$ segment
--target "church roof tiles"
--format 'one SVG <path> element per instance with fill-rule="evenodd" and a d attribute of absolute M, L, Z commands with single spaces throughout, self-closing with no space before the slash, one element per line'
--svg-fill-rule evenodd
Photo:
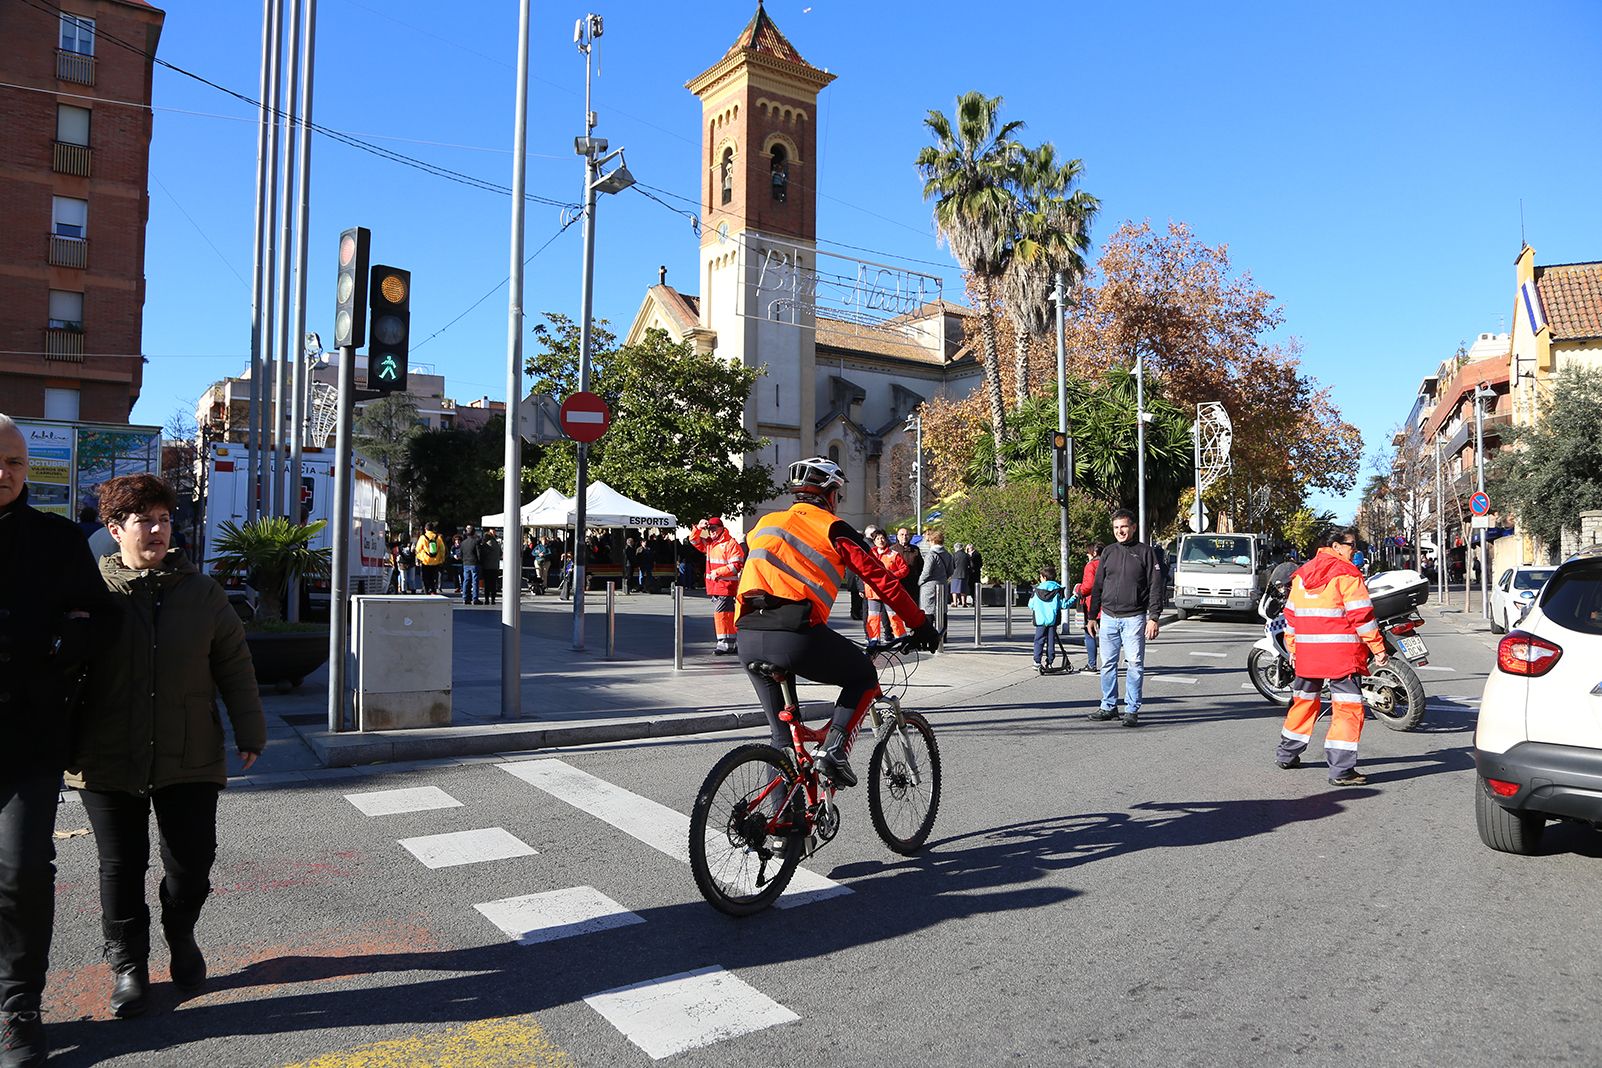
<path fill-rule="evenodd" d="M 1535 279 L 1553 337 L 1557 339 L 1584 339 L 1602 337 L 1602 262 L 1589 262 L 1535 267 Z"/>
<path fill-rule="evenodd" d="M 791 62 L 810 66 L 782 33 L 778 29 L 759 2 L 757 10 L 750 21 L 724 55 L 725 60 L 747 50 L 764 53 Z"/>

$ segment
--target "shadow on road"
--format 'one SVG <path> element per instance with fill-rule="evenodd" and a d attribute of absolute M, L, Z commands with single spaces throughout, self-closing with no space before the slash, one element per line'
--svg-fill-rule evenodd
<path fill-rule="evenodd" d="M 459 949 L 348 955 L 279 955 L 213 979 L 206 994 L 168 1012 L 178 1000 L 170 984 L 156 985 L 156 1014 L 134 1021 L 72 1021 L 50 1024 L 57 1065 L 86 1065 L 119 1056 L 177 1055 L 182 1046 L 210 1037 L 261 1036 L 264 1062 L 287 1047 L 273 1036 L 349 1027 L 351 1044 L 393 1035 L 376 1029 L 450 1024 L 541 1011 L 606 990 L 710 965 L 737 970 L 781 964 L 800 966 L 827 954 L 896 939 L 966 917 L 1056 907 L 1082 892 L 1042 880 L 1078 865 L 1146 850 L 1206 845 L 1265 834 L 1288 825 L 1325 819 L 1375 791 L 1347 790 L 1291 799 L 1145 803 L 1128 812 L 1076 814 L 1015 823 L 942 840 L 914 858 L 840 865 L 827 874 L 851 880 L 852 894 L 796 909 L 772 910 L 741 921 L 724 916 L 698 900 L 638 912 L 645 924 L 526 948 L 503 942 Z M 814 969 L 794 967 L 794 984 L 828 980 Z M 382 985 L 352 987 L 357 978 Z"/>

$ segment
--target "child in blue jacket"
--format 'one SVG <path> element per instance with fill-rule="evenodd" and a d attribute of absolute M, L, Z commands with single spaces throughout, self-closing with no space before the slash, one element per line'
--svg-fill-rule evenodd
<path fill-rule="evenodd" d="M 1039 573 L 1040 580 L 1035 587 L 1029 603 L 1035 625 L 1034 656 L 1034 665 L 1038 668 L 1052 664 L 1056 654 L 1056 629 L 1063 611 L 1073 603 L 1065 598 L 1065 589 L 1056 581 L 1056 568 L 1049 564 L 1041 567 Z"/>

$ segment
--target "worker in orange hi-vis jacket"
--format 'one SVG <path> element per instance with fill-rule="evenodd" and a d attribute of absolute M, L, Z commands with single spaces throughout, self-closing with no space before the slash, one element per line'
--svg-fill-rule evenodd
<path fill-rule="evenodd" d="M 864 591 L 866 615 L 865 623 L 869 647 L 873 646 L 886 639 L 884 618 L 888 617 L 892 637 L 901 637 L 907 633 L 907 625 L 901 618 L 872 587 L 868 586 Z M 910 566 L 904 556 L 889 540 L 888 536 L 882 529 L 875 533 L 872 544 L 873 554 L 888 573 L 900 581 L 910 573 Z"/>
<path fill-rule="evenodd" d="M 715 655 L 725 655 L 736 652 L 735 599 L 745 561 L 745 550 L 726 528 L 720 517 L 710 517 L 701 521 L 690 534 L 691 544 L 706 557 L 705 584 L 707 595 L 712 599 L 716 640 Z"/>
<path fill-rule="evenodd" d="M 1359 538 L 1354 528 L 1334 531 L 1316 555 L 1294 573 L 1284 613 L 1286 643 L 1295 671 L 1291 706 L 1283 725 L 1275 760 L 1282 770 L 1301 766 L 1300 754 L 1308 746 L 1319 711 L 1322 687 L 1328 681 L 1331 697 L 1331 720 L 1324 745 L 1330 784 L 1340 786 L 1365 785 L 1368 779 L 1356 769 L 1358 745 L 1365 717 L 1360 680 L 1367 673 L 1371 655 L 1375 665 L 1383 665 L 1388 659 L 1375 617 L 1369 591 L 1361 573 L 1352 561 Z"/>

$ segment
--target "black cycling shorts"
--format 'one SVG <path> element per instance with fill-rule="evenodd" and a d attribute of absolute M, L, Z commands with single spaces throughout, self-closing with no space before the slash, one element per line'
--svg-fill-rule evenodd
<path fill-rule="evenodd" d="M 798 678 L 843 688 L 836 702 L 836 708 L 847 710 L 846 719 L 860 707 L 864 699 L 878 692 L 878 675 L 867 654 L 848 638 L 824 625 L 814 625 L 800 632 L 744 629 L 739 631 L 738 650 L 743 664 L 763 660 L 787 670 Z M 784 706 L 780 686 L 764 676 L 748 672 L 769 722 L 773 743 L 780 748 L 788 748 L 791 739 L 789 729 L 777 716 Z"/>

